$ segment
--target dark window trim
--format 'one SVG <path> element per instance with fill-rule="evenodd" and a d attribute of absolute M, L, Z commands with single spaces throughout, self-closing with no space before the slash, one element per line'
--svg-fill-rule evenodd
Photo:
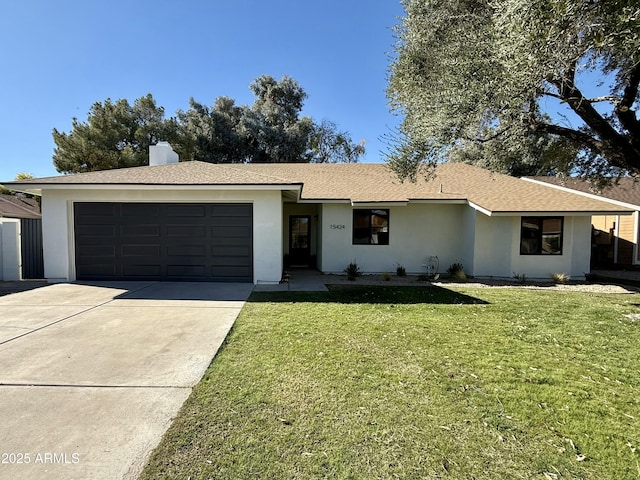
<path fill-rule="evenodd" d="M 563 255 L 564 235 L 564 216 L 547 216 L 543 217 L 531 216 L 521 217 L 520 240 L 520 255 L 531 256 L 556 256 Z M 560 220 L 560 226 L 559 251 L 554 253 L 543 251 L 543 225 L 545 220 Z M 525 231 L 525 220 L 532 221 L 537 221 L 539 226 L 539 234 L 535 237 L 530 237 L 530 240 L 533 240 L 537 242 L 537 247 L 535 251 L 528 251 L 525 247 L 524 235 Z"/>
<path fill-rule="evenodd" d="M 389 245 L 390 214 L 389 209 L 373 208 L 367 209 L 354 209 L 352 215 L 352 245 Z M 372 243 L 373 235 L 372 218 L 375 214 L 375 212 L 386 212 L 387 227 L 387 231 L 383 241 L 376 243 Z M 368 243 L 356 242 L 356 216 L 364 214 L 368 215 L 368 226 L 369 234 L 368 232 L 369 241 Z"/>

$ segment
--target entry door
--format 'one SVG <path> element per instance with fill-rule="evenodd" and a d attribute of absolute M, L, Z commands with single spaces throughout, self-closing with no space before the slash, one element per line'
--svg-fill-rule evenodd
<path fill-rule="evenodd" d="M 289 250 L 290 264 L 293 266 L 308 266 L 310 263 L 311 249 L 311 216 L 289 216 Z"/>

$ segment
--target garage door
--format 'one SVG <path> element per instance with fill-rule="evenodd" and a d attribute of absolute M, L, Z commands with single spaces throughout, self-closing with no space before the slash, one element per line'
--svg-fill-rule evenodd
<path fill-rule="evenodd" d="M 80 280 L 147 280 L 252 282 L 253 273 L 252 204 L 98 203 L 76 203 L 74 207 L 76 276 Z"/>

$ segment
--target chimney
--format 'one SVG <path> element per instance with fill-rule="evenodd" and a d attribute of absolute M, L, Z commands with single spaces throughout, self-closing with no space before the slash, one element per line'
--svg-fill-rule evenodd
<path fill-rule="evenodd" d="M 179 163 L 179 157 L 177 153 L 173 151 L 172 147 L 168 142 L 164 141 L 160 141 L 155 145 L 149 145 L 149 165 L 153 166 L 170 164 Z"/>

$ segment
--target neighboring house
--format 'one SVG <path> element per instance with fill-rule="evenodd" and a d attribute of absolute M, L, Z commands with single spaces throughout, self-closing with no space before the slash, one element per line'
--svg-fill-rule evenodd
<path fill-rule="evenodd" d="M 43 277 L 42 239 L 41 228 L 41 217 L 39 203 L 34 199 L 19 195 L 0 194 L 0 280 L 18 280 Z"/>
<path fill-rule="evenodd" d="M 40 207 L 38 203 L 35 199 L 26 197 L 22 195 L 18 195 L 0 194 L 0 218 L 29 219 L 41 219 Z"/>
<path fill-rule="evenodd" d="M 214 164 L 192 161 L 9 182 L 8 187 L 42 196 L 46 277 L 51 281 L 135 279 L 233 281 L 261 283 L 280 282 L 285 263 L 295 266 L 314 265 L 324 273 L 340 273 L 354 260 L 363 272 L 394 272 L 400 264 L 410 273 L 423 273 L 430 257 L 438 257 L 441 272 L 454 262 L 462 263 L 467 274 L 482 277 L 511 277 L 515 272 L 531 278 L 546 278 L 559 271 L 580 279 L 589 272 L 591 215 L 632 215 L 630 208 L 459 163 L 441 164 L 429 179 L 420 178 L 416 183 L 398 181 L 383 164 Z"/>
<path fill-rule="evenodd" d="M 598 192 L 589 181 L 571 178 L 563 179 L 556 177 L 530 177 L 525 180 L 551 185 L 558 189 L 583 195 L 589 198 L 600 199 L 604 198 L 619 206 L 631 209 L 635 212 L 631 215 L 593 215 L 592 220 L 593 227 L 591 240 L 592 256 L 592 267 L 597 268 L 604 268 L 613 266 L 628 267 L 640 264 L 640 252 L 638 248 L 640 220 L 640 185 L 637 180 L 630 178 L 621 178 L 617 184 L 611 185 Z"/>

